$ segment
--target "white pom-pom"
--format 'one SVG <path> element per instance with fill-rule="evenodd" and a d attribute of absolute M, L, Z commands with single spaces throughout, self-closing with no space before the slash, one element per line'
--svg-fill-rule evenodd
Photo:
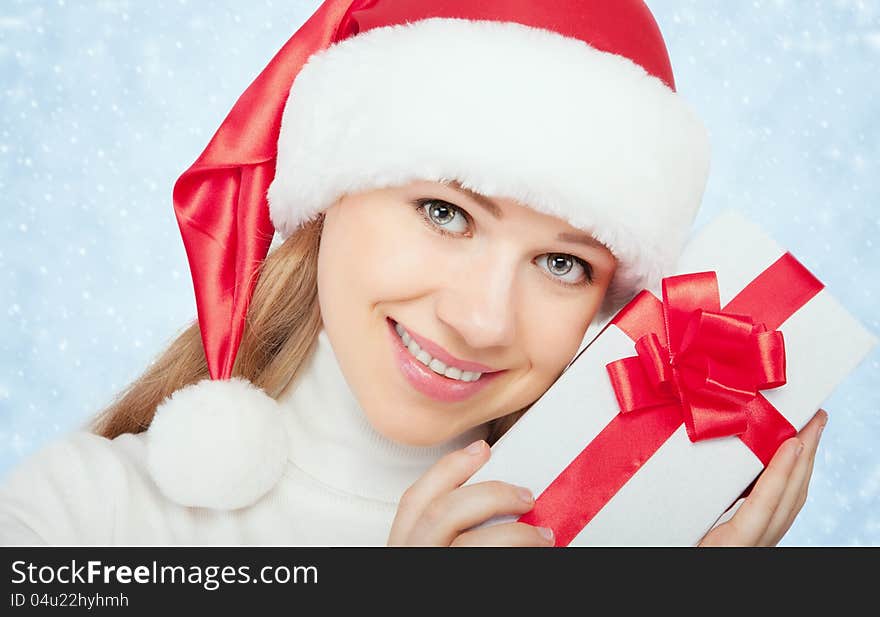
<path fill-rule="evenodd" d="M 229 510 L 252 505 L 278 482 L 287 464 L 288 440 L 280 406 L 274 399 L 245 379 L 233 378 L 228 380 L 206 379 L 176 391 L 158 406 L 147 436 L 147 467 L 158 487 L 166 497 L 181 505 Z"/>

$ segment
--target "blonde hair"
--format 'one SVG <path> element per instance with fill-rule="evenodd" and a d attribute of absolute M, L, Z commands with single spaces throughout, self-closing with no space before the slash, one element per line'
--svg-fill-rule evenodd
<path fill-rule="evenodd" d="M 312 353 L 322 324 L 317 291 L 317 264 L 323 216 L 319 216 L 302 227 L 268 255 L 259 268 L 257 282 L 248 310 L 241 343 L 233 367 L 232 375 L 246 378 L 276 400 Z M 148 429 L 158 405 L 175 391 L 209 377 L 198 322 L 194 320 L 151 364 L 145 372 L 116 396 L 111 404 L 93 419 L 89 430 L 111 439 L 123 433 L 139 433 Z M 507 431 L 528 407 L 491 421 L 487 440 L 491 445 Z"/>

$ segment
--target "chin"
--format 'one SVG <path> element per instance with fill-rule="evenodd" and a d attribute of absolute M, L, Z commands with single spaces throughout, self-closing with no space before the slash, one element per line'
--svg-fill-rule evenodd
<path fill-rule="evenodd" d="M 432 447 L 451 439 L 451 437 L 437 439 L 434 435 L 433 439 L 428 437 L 424 438 L 420 438 L 417 436 L 407 434 L 399 438 L 389 437 L 394 442 L 404 446 L 415 447 Z"/>
<path fill-rule="evenodd" d="M 375 430 L 388 439 L 403 446 L 420 447 L 431 447 L 447 441 L 453 438 L 459 433 L 452 431 L 439 429 L 438 427 L 424 425 L 420 430 L 413 426 L 413 415 L 397 418 L 376 419 L 367 414 L 368 420 Z"/>

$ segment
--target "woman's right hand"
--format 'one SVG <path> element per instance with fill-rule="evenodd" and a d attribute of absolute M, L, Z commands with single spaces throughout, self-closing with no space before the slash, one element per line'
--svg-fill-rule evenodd
<path fill-rule="evenodd" d="M 534 499 L 529 490 L 499 481 L 487 481 L 461 487 L 489 458 L 491 451 L 487 443 L 481 440 L 463 449 L 454 451 L 444 456 L 406 490 L 401 498 L 388 540 L 390 546 L 554 546 L 551 530 L 517 522 L 502 523 L 477 529 L 469 529 L 497 515 L 526 513 L 534 507 Z"/>

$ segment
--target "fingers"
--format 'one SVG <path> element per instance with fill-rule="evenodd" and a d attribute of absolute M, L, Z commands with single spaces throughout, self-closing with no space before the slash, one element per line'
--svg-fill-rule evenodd
<path fill-rule="evenodd" d="M 448 453 L 440 459 L 411 486 L 407 489 L 401 498 L 389 538 L 389 544 L 401 544 L 408 538 L 415 524 L 430 503 L 437 498 L 459 487 L 489 459 L 490 449 L 485 441 L 480 440 L 465 448 Z"/>
<path fill-rule="evenodd" d="M 430 502 L 414 525 L 408 541 L 430 546 L 449 546 L 456 537 L 464 531 L 495 516 L 505 514 L 523 514 L 534 508 L 534 498 L 529 490 L 499 481 L 487 481 L 459 488 L 437 498 Z"/>
<path fill-rule="evenodd" d="M 827 420 L 828 413 L 820 409 L 807 425 L 799 432 L 798 437 L 805 445 L 804 451 L 798 459 L 792 472 L 780 502 L 765 532 L 758 543 L 763 546 L 775 546 L 789 529 L 804 504 L 821 433 Z"/>
<path fill-rule="evenodd" d="M 554 540 L 552 530 L 533 526 L 525 523 L 514 522 L 489 526 L 461 533 L 450 546 L 541 546 L 549 547 L 554 546 Z"/>
<path fill-rule="evenodd" d="M 810 458 L 809 468 L 805 478 L 804 479 L 798 502 L 797 510 L 799 511 L 804 505 L 806 501 L 808 493 L 809 483 L 811 479 L 818 448 L 818 443 L 816 448 L 813 452 Z M 825 411 L 825 418 L 818 431 L 817 442 L 821 439 L 826 423 L 827 425 L 828 415 Z"/>
<path fill-rule="evenodd" d="M 821 422 L 816 435 L 816 444 L 809 458 L 809 465 L 802 481 L 795 508 L 792 513 L 783 533 L 787 532 L 797 515 L 803 507 L 806 501 L 810 482 L 812 478 L 812 474 L 820 440 L 828 418 L 828 413 L 821 409 L 825 415 Z"/>
<path fill-rule="evenodd" d="M 449 453 L 438 461 L 405 492 L 401 499 L 388 541 L 389 545 L 445 546 L 496 545 L 531 546 L 553 546 L 552 532 L 526 524 L 520 523 L 506 523 L 478 529 L 470 529 L 495 516 L 506 514 L 522 514 L 534 508 L 534 497 L 528 489 L 499 481 L 489 481 L 461 487 L 489 458 L 490 450 L 485 441 L 479 441 L 464 449 Z"/>
<path fill-rule="evenodd" d="M 797 437 L 789 439 L 780 446 L 767 467 L 757 480 L 749 495 L 731 519 L 708 534 L 704 539 L 703 545 L 717 545 L 774 546 L 788 530 L 804 503 L 820 434 L 827 419 L 827 413 L 820 409 L 812 420 L 801 430 Z"/>
<path fill-rule="evenodd" d="M 730 533 L 726 535 L 726 543 L 747 546 L 757 546 L 765 534 L 786 490 L 788 483 L 804 444 L 797 436 L 783 442 L 758 480 L 751 493 L 733 517 L 725 525 L 729 526 Z"/>

